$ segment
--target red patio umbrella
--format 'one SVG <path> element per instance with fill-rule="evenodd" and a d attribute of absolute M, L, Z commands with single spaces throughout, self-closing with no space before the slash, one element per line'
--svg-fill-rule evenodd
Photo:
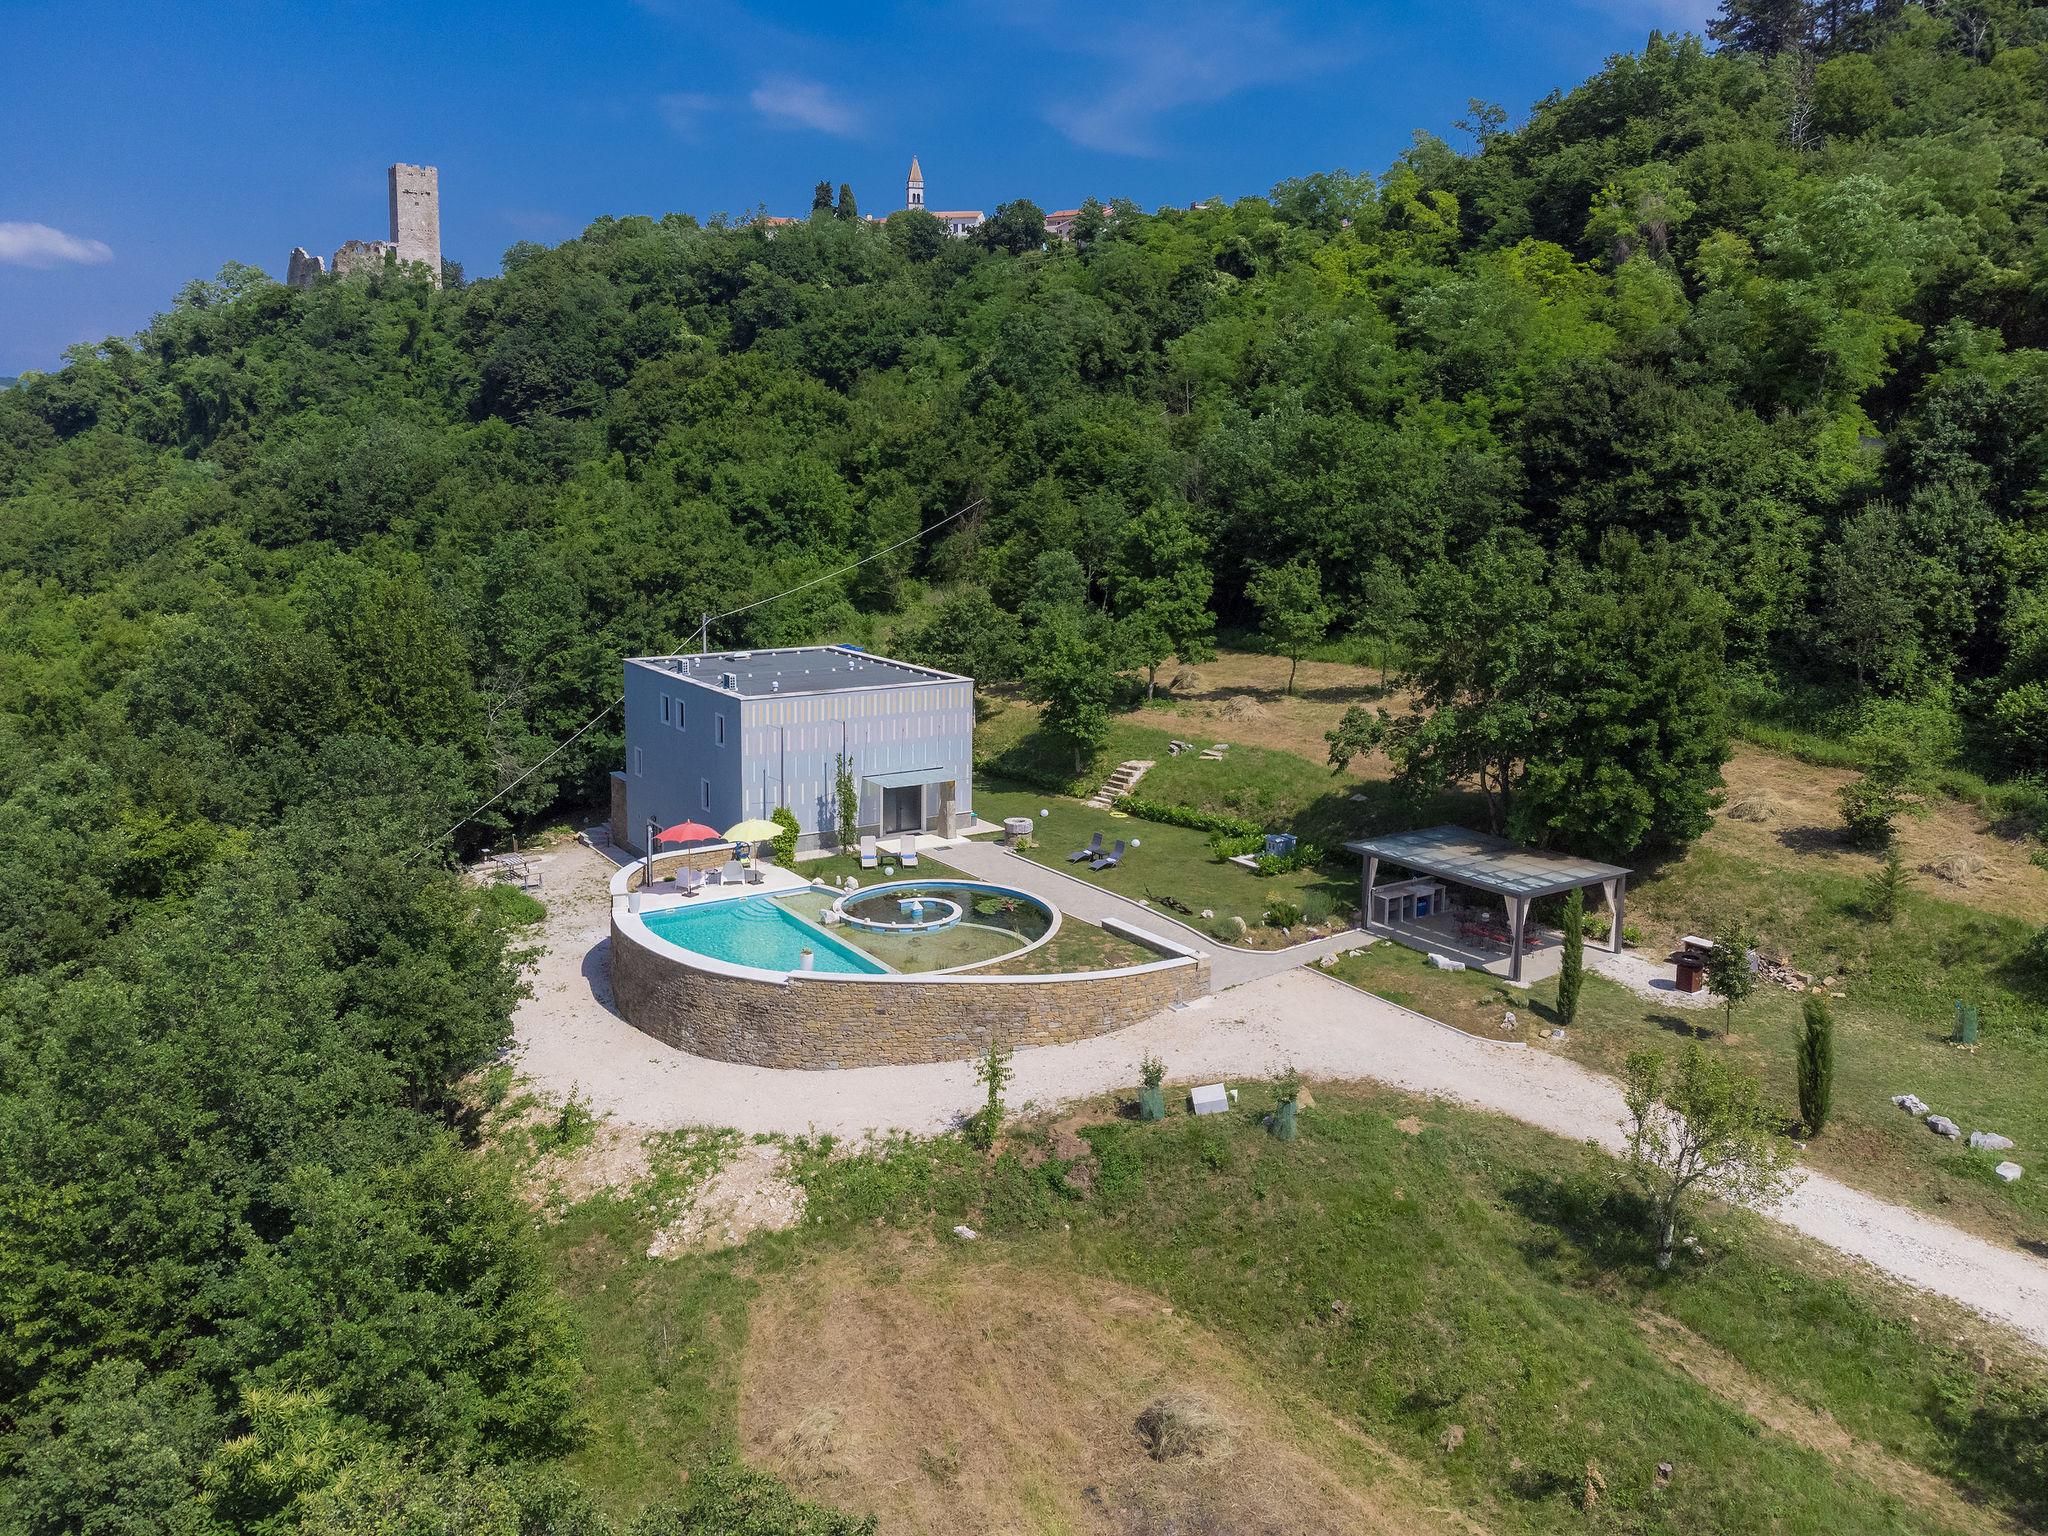
<path fill-rule="evenodd" d="M 685 821 L 658 832 L 655 839 L 659 843 L 680 843 L 718 841 L 721 835 L 716 829 L 695 821 Z"/>

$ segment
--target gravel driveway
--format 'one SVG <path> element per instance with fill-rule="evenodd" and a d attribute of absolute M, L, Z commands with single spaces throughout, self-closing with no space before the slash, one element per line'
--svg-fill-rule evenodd
<path fill-rule="evenodd" d="M 1256 979 L 1107 1037 L 1016 1054 L 1012 1103 L 1048 1107 L 1134 1085 L 1139 1058 L 1156 1052 L 1176 1084 L 1273 1075 L 1290 1064 L 1308 1076 L 1332 1080 L 1367 1079 L 1505 1114 L 1565 1136 L 1620 1150 L 1623 1106 L 1614 1081 L 1540 1049 L 1513 1049 L 1464 1035 L 1314 972 L 1298 969 Z M 577 1086 L 599 1113 L 652 1130 L 704 1123 L 766 1133 L 828 1132 L 846 1138 L 896 1130 L 926 1135 L 955 1125 L 980 1099 L 970 1063 L 823 1071 L 783 1071 L 708 1061 L 672 1050 L 629 1026 L 611 1008 L 608 980 L 608 859 L 579 845 L 568 845 L 546 862 L 547 942 L 515 1021 L 524 1071 L 551 1092 Z M 1852 1189 L 1816 1172 L 1772 1214 L 1788 1226 L 1898 1278 L 2011 1325 L 2048 1349 L 2048 1264 Z"/>

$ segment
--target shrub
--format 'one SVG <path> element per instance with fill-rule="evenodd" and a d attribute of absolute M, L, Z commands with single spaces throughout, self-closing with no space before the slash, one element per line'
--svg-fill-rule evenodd
<path fill-rule="evenodd" d="M 837 846 L 843 850 L 856 846 L 858 841 L 858 788 L 852 768 L 851 758 L 841 753 L 836 759 L 834 784 L 836 831 Z"/>
<path fill-rule="evenodd" d="M 1583 979 L 1585 926 L 1584 896 L 1581 890 L 1573 889 L 1566 898 L 1563 914 L 1563 946 L 1556 1001 L 1557 1017 L 1561 1025 L 1569 1025 L 1575 1020 Z"/>
<path fill-rule="evenodd" d="M 1295 927 L 1302 921 L 1303 915 L 1301 908 L 1291 901 L 1281 900 L 1272 903 L 1265 914 L 1265 922 L 1274 928 L 1285 929 Z"/>
<path fill-rule="evenodd" d="M 2048 993 L 2048 925 L 2043 925 L 2023 944 L 2015 958 L 2015 966 L 2037 992 Z"/>
<path fill-rule="evenodd" d="M 794 865 L 801 827 L 797 817 L 788 807 L 777 806 L 771 813 L 770 818 L 780 829 L 771 842 L 776 863 L 786 868 Z"/>
<path fill-rule="evenodd" d="M 1258 859 L 1255 871 L 1260 876 L 1273 876 L 1316 867 L 1322 862 L 1322 850 L 1318 845 L 1298 841 L 1295 848 L 1285 855 L 1263 856 Z"/>
<path fill-rule="evenodd" d="M 975 1079 L 986 1088 L 985 1104 L 970 1117 L 965 1128 L 969 1141 L 981 1151 L 992 1149 L 1005 1114 L 1003 1099 L 1004 1088 L 1013 1074 L 1010 1050 L 992 1039 L 975 1065 Z"/>
<path fill-rule="evenodd" d="M 1302 903 L 1303 920 L 1311 926 L 1318 926 L 1329 920 L 1335 910 L 1335 903 L 1327 893 L 1318 890 L 1305 893 Z"/>
<path fill-rule="evenodd" d="M 854 1517 L 802 1500 L 771 1475 L 723 1461 L 690 1474 L 682 1502 L 660 1503 L 644 1511 L 631 1525 L 631 1536 L 872 1536 L 877 1528 L 875 1516 Z"/>
<path fill-rule="evenodd" d="M 546 917 L 546 907 L 542 902 L 517 886 L 506 884 L 494 884 L 485 888 L 480 899 L 484 908 L 507 927 L 527 927 L 541 922 Z"/>
<path fill-rule="evenodd" d="M 1866 882 L 1866 906 L 1873 920 L 1888 924 L 1896 920 L 1902 897 L 1911 880 L 1896 846 L 1888 846 L 1882 863 Z"/>
<path fill-rule="evenodd" d="M 1210 847 L 1213 854 L 1218 860 L 1226 860 L 1246 855 L 1260 853 L 1264 845 L 1264 837 L 1262 833 L 1235 834 L 1218 832 L 1210 836 Z"/>
<path fill-rule="evenodd" d="M 1802 1026 L 1797 1055 L 1797 1094 L 1802 1122 L 1810 1138 L 1820 1135 L 1830 1115 L 1834 1064 L 1833 1022 L 1831 1012 L 1824 998 L 1809 994 L 1804 1000 Z"/>
<path fill-rule="evenodd" d="M 1874 848 L 1888 845 L 1894 834 L 1894 821 L 1905 803 L 1895 790 L 1866 776 L 1841 787 L 1837 794 L 1844 830 L 1849 841 L 1859 847 Z"/>
<path fill-rule="evenodd" d="M 1155 1055 L 1148 1054 L 1140 1062 L 1141 1079 L 1145 1087 L 1155 1089 L 1161 1086 L 1166 1072 L 1165 1062 Z"/>
<path fill-rule="evenodd" d="M 1206 832 L 1226 834 L 1240 838 L 1261 835 L 1259 824 L 1243 818 L 1202 811 L 1193 807 L 1120 795 L 1113 803 L 1113 808 L 1139 819 Z"/>

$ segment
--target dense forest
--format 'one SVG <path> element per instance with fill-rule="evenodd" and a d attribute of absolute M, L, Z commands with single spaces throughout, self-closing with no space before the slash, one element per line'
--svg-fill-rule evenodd
<path fill-rule="evenodd" d="M 1382 176 L 1319 172 L 1234 203 L 1086 209 L 1071 241 L 1047 241 L 1038 209 L 1011 202 L 971 241 L 916 212 L 785 226 L 673 216 L 604 218 L 561 247 L 514 246 L 498 278 L 437 288 L 406 272 L 291 290 L 244 266 L 189 285 L 143 334 L 94 346 L 0 394 L 0 1469 L 0 1532 L 596 1530 L 596 1517 L 547 1463 L 575 1439 L 575 1349 L 517 1203 L 465 1148 L 455 1081 L 503 1046 L 519 976 L 518 933 L 453 871 L 453 856 L 518 821 L 594 800 L 620 749 L 613 718 L 527 773 L 618 693 L 620 656 L 675 649 L 717 614 L 904 539 L 901 552 L 711 629 L 714 646 L 878 637 L 1035 695 L 1083 761 L 1113 700 L 1225 630 L 1260 630 L 1290 655 L 1330 635 L 1374 635 L 1404 657 L 1409 708 L 1359 723 L 1417 787 L 1469 783 L 1521 834 L 1590 851 L 1682 842 L 1705 826 L 1732 721 L 1792 724 L 1931 765 L 1966 763 L 2037 809 L 2048 756 L 2048 8 L 2007 1 L 1730 0 L 1711 40 L 1659 36 L 1515 126 L 1475 101 L 1457 147 L 1426 133 Z M 437 843 L 464 810 L 516 781 L 492 813 Z"/>

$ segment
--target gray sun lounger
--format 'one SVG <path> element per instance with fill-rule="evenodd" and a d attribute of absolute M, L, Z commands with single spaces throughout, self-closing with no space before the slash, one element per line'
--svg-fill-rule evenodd
<path fill-rule="evenodd" d="M 1101 855 L 1103 842 L 1103 834 L 1097 831 L 1086 848 L 1070 853 L 1067 857 L 1067 862 L 1091 861 Z"/>
<path fill-rule="evenodd" d="M 1110 853 L 1094 860 L 1090 866 L 1092 870 L 1101 871 L 1119 866 L 1125 851 L 1125 840 L 1119 838 Z"/>

